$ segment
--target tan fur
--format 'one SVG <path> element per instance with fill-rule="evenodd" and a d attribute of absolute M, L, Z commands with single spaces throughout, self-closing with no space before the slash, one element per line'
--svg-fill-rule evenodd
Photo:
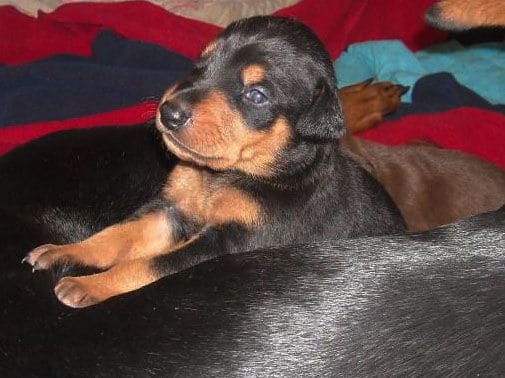
<path fill-rule="evenodd" d="M 125 293 L 136 290 L 158 280 L 160 276 L 152 267 L 153 257 L 145 257 L 122 262 L 116 265 L 104 272 L 86 276 L 74 277 L 63 277 L 57 284 L 54 289 L 55 294 L 61 302 L 71 307 L 77 308 L 90 306 L 104 301 L 112 297 Z M 200 234 L 197 234 L 178 247 L 182 247 L 192 242 L 198 238 Z"/>
<path fill-rule="evenodd" d="M 243 84 L 247 86 L 248 85 L 256 84 L 264 80 L 266 76 L 266 70 L 264 66 L 258 64 L 254 64 L 246 67 L 242 72 L 242 80 Z"/>
<path fill-rule="evenodd" d="M 291 128 L 287 120 L 281 117 L 276 120 L 270 129 L 263 131 L 257 131 L 248 127 L 239 112 L 232 108 L 225 96 L 221 91 L 216 90 L 211 92 L 193 108 L 191 126 L 180 131 L 176 135 L 164 133 L 163 138 L 169 149 L 181 159 L 217 170 L 239 170 L 248 174 L 266 177 L 270 176 L 274 173 L 276 156 L 289 142 L 291 138 Z M 163 129 L 161 125 L 158 118 L 158 128 Z"/>
<path fill-rule="evenodd" d="M 245 193 L 224 183 L 214 182 L 213 175 L 206 171 L 188 164 L 179 164 L 172 172 L 165 190 L 165 195 L 169 201 L 177 203 L 178 208 L 184 215 L 201 224 L 220 225 L 231 223 L 239 223 L 249 228 L 261 222 L 262 211 L 260 205 L 252 198 Z"/>
<path fill-rule="evenodd" d="M 134 290 L 156 281 L 158 277 L 152 270 L 149 263 L 149 259 L 137 259 L 124 262 L 113 267 L 105 272 L 92 275 L 77 277 L 65 277 L 61 279 L 55 287 L 54 291 L 60 301 L 68 306 L 76 308 L 89 306 L 103 301 L 114 296 Z"/>
<path fill-rule="evenodd" d="M 443 0 L 437 3 L 437 7 L 439 10 L 439 17 L 453 24 L 467 28 L 471 28 L 485 26 L 505 26 L 505 1 L 501 0 Z"/>
<path fill-rule="evenodd" d="M 373 83 L 375 84 L 363 83 L 345 87 L 339 90 L 339 95 L 342 103 L 347 129 L 350 133 L 355 133 L 367 130 L 375 126 L 383 120 L 384 116 L 396 110 L 400 104 L 401 99 L 400 95 L 403 88 L 388 82 Z"/>
<path fill-rule="evenodd" d="M 206 57 L 210 56 L 215 49 L 217 45 L 217 41 L 215 40 L 207 44 L 206 46 L 201 53 L 201 57 Z"/>
<path fill-rule="evenodd" d="M 27 261 L 32 264 L 36 261 L 38 268 L 46 269 L 57 261 L 64 261 L 101 268 L 107 268 L 122 261 L 157 255 L 174 246 L 171 227 L 168 223 L 165 215 L 161 213 L 152 213 L 136 220 L 113 225 L 78 243 L 63 245 L 44 245 L 32 251 L 29 255 Z"/>

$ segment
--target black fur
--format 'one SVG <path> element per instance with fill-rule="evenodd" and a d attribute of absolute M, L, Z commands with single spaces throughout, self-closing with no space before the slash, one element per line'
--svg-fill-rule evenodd
<path fill-rule="evenodd" d="M 505 270 L 504 249 L 505 209 L 444 229 L 421 235 L 363 238 L 230 255 L 174 275 L 144 289 L 84 310 L 69 309 L 58 303 L 49 289 L 51 276 L 44 273 L 33 274 L 18 262 L 26 251 L 40 243 L 73 241 L 116 221 L 137 208 L 160 189 L 167 167 L 161 146 L 151 140 L 152 132 L 146 127 L 89 129 L 59 133 L 31 143 L 0 159 L 0 216 L 1 285 L 0 300 L 0 376 L 144 376 L 301 375 L 317 376 L 410 375 L 451 375 L 503 374 L 505 370 L 502 354 L 505 337 Z M 97 183 L 118 174 L 103 192 Z M 53 208 L 59 209 L 50 218 L 37 216 Z M 79 172 L 80 181 L 69 179 Z M 127 166 L 128 178 L 120 175 Z M 52 185 L 34 185 L 45 180 Z"/>
<path fill-rule="evenodd" d="M 421 375 L 454 375 L 499 374 L 505 372 L 502 354 L 505 337 L 505 268 L 504 249 L 505 209 L 423 235 L 362 238 L 230 255 L 172 276 L 144 289 L 85 310 L 71 310 L 57 303 L 49 289 L 45 272 L 33 275 L 18 263 L 26 250 L 41 242 L 73 239 L 94 231 L 98 217 L 102 226 L 113 221 L 128 207 L 132 211 L 145 200 L 133 197 L 134 192 L 150 197 L 163 178 L 145 182 L 145 161 L 149 160 L 152 178 L 165 171 L 162 149 L 142 137 L 152 135 L 148 129 L 134 127 L 65 132 L 37 141 L 0 160 L 3 189 L 0 209 L 43 209 L 46 203 L 59 209 L 53 222 L 31 222 L 27 211 L 19 218 L 3 215 L 0 219 L 2 262 L 1 270 L 0 374 L 4 376 L 196 376 L 302 375 L 306 376 Z M 130 166 L 128 184 L 113 179 L 107 191 L 95 197 L 97 175 L 119 173 L 123 164 Z M 91 170 L 81 176 L 83 182 L 68 180 L 62 175 L 96 164 L 103 164 L 101 173 Z M 61 194 L 48 186 L 26 189 L 25 182 L 44 178 L 60 186 Z M 65 234 L 57 226 L 69 218 L 79 219 L 78 226 L 71 222 Z M 65 191 L 81 188 L 81 196 L 64 196 Z M 64 144 L 73 147 L 66 155 L 61 148 Z M 39 170 L 24 170 L 20 168 L 38 165 Z M 110 147 L 97 154 L 101 143 Z M 117 196 L 122 196 L 123 203 L 118 205 Z"/>
<path fill-rule="evenodd" d="M 180 143 L 180 135 L 187 135 L 187 129 L 199 127 L 198 120 L 186 121 L 207 95 L 219 90 L 246 121 L 247 127 L 255 131 L 268 129 L 281 117 L 288 119 L 293 133 L 292 140 L 280 152 L 268 177 L 258 177 L 236 169 L 208 172 L 210 180 L 238 189 L 256 199 L 264 210 L 266 217 L 259 226 L 248 230 L 233 223 L 218 227 L 202 224 L 201 239 L 170 254 L 157 257 L 152 264 L 160 275 L 171 274 L 221 254 L 294 243 L 323 240 L 329 237 L 342 237 L 402 232 L 406 228 L 397 209 L 383 188 L 356 163 L 341 153 L 338 140 L 344 133 L 343 115 L 340 103 L 334 89 L 336 80 L 329 54 L 313 32 L 301 23 L 285 18 L 263 16 L 246 19 L 230 24 L 216 40 L 212 52 L 203 56 L 188 80 L 175 90 L 162 106 L 173 111 L 160 112 L 157 127 L 163 135 Z M 253 63 L 265 67 L 265 78 L 257 85 L 269 100 L 259 106 L 255 106 L 243 96 L 249 85 L 241 81 L 241 72 Z M 214 155 L 201 147 L 201 143 L 184 145 L 192 150 L 202 148 L 201 154 Z M 183 122 L 176 124 L 181 115 L 185 114 Z M 194 163 L 192 158 L 180 157 Z"/>

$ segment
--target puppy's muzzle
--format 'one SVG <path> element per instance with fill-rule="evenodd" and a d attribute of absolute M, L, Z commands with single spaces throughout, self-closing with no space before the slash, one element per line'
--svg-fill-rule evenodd
<path fill-rule="evenodd" d="M 182 105 L 172 101 L 166 101 L 159 108 L 161 124 L 167 129 L 171 131 L 175 131 L 179 129 L 185 125 L 190 121 L 191 117 L 191 113 L 188 109 L 184 109 Z"/>

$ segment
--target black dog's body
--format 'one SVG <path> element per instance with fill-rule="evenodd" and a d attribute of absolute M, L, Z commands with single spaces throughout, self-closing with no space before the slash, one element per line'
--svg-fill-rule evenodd
<path fill-rule="evenodd" d="M 132 211 L 162 189 L 165 169 L 170 169 L 162 148 L 151 139 L 152 131 L 143 127 L 88 130 L 60 133 L 27 145 L 0 160 L 1 191 L 0 208 L 5 215 L 0 220 L 0 236 L 2 240 L 0 350 L 0 376 L 196 376 L 243 376 L 275 374 L 282 376 L 445 375 L 499 374 L 505 372 L 502 354 L 505 337 L 505 255 L 505 209 L 469 220 L 455 226 L 421 235 L 361 238 L 229 255 L 185 271 L 138 291 L 85 310 L 72 310 L 60 305 L 49 291 L 45 273 L 33 274 L 20 266 L 19 261 L 25 250 L 46 241 L 68 242 L 88 236 Z M 105 191 L 90 180 L 108 176 L 110 185 Z M 61 188 L 61 194 L 48 185 L 32 185 L 45 180 Z M 152 169 L 145 175 L 147 161 Z"/>
<path fill-rule="evenodd" d="M 176 158 L 162 149 L 153 126 L 145 125 L 130 127 L 106 127 L 89 130 L 64 131 L 38 140 L 15 150 L 0 158 L 0 211 L 17 219 L 33 232 L 40 233 L 40 242 L 70 243 L 83 239 L 111 224 L 121 221 L 131 215 L 136 209 L 158 197 L 167 175 L 177 162 Z"/>
<path fill-rule="evenodd" d="M 141 290 L 85 310 L 71 310 L 59 304 L 49 290 L 46 273 L 32 273 L 18 264 L 24 252 L 38 244 L 50 241 L 65 243 L 81 239 L 117 221 L 157 195 L 163 186 L 165 174 L 174 165 L 148 127 L 130 127 L 74 131 L 55 134 L 29 144 L 0 159 L 0 209 L 1 269 L 0 375 L 5 376 L 189 376 L 258 375 L 270 373 L 283 376 L 388 375 L 468 375 L 505 372 L 502 354 L 505 337 L 505 303 L 504 210 L 419 236 L 374 237 L 230 255 L 180 273 Z M 56 279 L 72 271 L 53 271 Z M 108 183 L 108 187 L 97 186 L 96 182 Z"/>
<path fill-rule="evenodd" d="M 156 126 L 166 147 L 181 160 L 170 172 L 157 198 L 146 204 L 127 221 L 113 225 L 78 243 L 62 245 L 44 245 L 30 252 L 24 260 L 37 269 L 47 269 L 60 262 L 96 267 L 105 271 L 91 276 L 63 277 L 55 287 L 56 296 L 70 307 L 85 307 L 138 288 L 217 256 L 254 249 L 362 235 L 377 235 L 405 231 L 405 225 L 398 210 L 385 190 L 363 169 L 341 151 L 338 141 L 344 132 L 342 109 L 334 88 L 335 78 L 331 61 L 321 42 L 306 26 L 289 19 L 265 16 L 246 19 L 232 24 L 203 52 L 192 74 L 184 81 L 168 90 L 161 100 L 156 119 Z"/>

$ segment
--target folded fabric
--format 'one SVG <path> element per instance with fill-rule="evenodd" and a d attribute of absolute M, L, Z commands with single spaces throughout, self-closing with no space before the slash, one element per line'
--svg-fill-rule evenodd
<path fill-rule="evenodd" d="M 406 85 L 411 87 L 421 77 L 433 72 L 450 71 L 460 83 L 468 87 L 493 104 L 505 104 L 505 95 L 501 83 L 505 83 L 505 44 L 501 42 L 491 42 L 472 45 L 466 47 L 454 40 L 432 46 L 416 53 L 412 52 L 402 41 L 395 40 L 358 43 L 352 45 L 335 61 L 335 69 L 341 86 L 348 85 L 372 77 L 380 81 L 388 80 Z M 411 92 L 407 92 L 402 99 L 407 102 L 411 102 Z"/>
<path fill-rule="evenodd" d="M 122 108 L 150 100 L 154 101 L 160 98 L 164 91 L 175 81 L 187 74 L 193 67 L 192 61 L 187 58 L 156 45 L 127 40 L 109 31 L 104 31 L 96 38 L 92 48 L 93 53 L 90 58 L 67 55 L 56 56 L 45 60 L 19 65 L 0 67 L 0 127 L 10 125 L 43 121 L 58 120 Z"/>
<path fill-rule="evenodd" d="M 41 12 L 38 18 L 32 18 L 8 6 L 0 7 L 0 62 L 11 64 L 26 62 L 56 54 L 67 53 L 87 56 L 91 54 L 90 44 L 100 30 L 106 28 L 111 29 L 128 38 L 141 40 L 158 44 L 191 58 L 195 58 L 204 46 L 217 35 L 221 28 L 172 14 L 164 9 L 145 1 L 127 1 L 114 3 L 76 3 L 63 5 L 51 13 L 45 14 Z M 318 0 L 303 0 L 296 5 L 280 10 L 276 14 L 296 18 L 308 24 L 322 39 L 334 58 L 350 43 L 373 39 L 400 38 L 412 49 L 419 49 L 445 38 L 446 34 L 427 27 L 420 16 L 435 0 L 423 0 L 412 2 L 406 2 L 402 0 L 388 0 L 387 8 L 403 10 L 396 12 L 390 12 L 384 9 L 384 2 L 368 1 L 340 0 L 338 6 L 332 6 Z"/>
<path fill-rule="evenodd" d="M 33 17 L 36 17 L 39 11 L 49 12 L 54 10 L 58 6 L 62 4 L 64 0 L 0 0 L 0 5 L 10 5 L 22 12 Z"/>
<path fill-rule="evenodd" d="M 320 37 L 334 60 L 349 45 L 353 43 L 374 40 L 380 40 L 397 38 L 402 40 L 409 48 L 415 51 L 446 39 L 446 33 L 434 29 L 427 26 L 422 15 L 436 0 L 427 0 L 407 1 L 403 0 L 371 1 L 342 0 L 336 1 L 304 0 L 299 3 L 276 12 L 277 15 L 288 16 L 301 20 L 311 27 Z"/>
<path fill-rule="evenodd" d="M 0 7 L 0 62 L 7 64 L 23 63 L 57 54 L 67 53 L 87 56 L 91 55 L 91 43 L 102 29 L 111 29 L 125 37 L 159 44 L 186 56 L 194 58 L 207 42 L 214 38 L 221 29 L 215 26 L 177 16 L 159 7 L 144 1 L 96 4 L 80 3 L 63 5 L 54 12 L 46 14 L 40 12 L 38 18 L 32 18 L 9 6 Z"/>
<path fill-rule="evenodd" d="M 388 120 L 398 119 L 408 115 L 443 112 L 452 109 L 462 107 L 471 107 L 491 110 L 505 114 L 505 105 L 493 105 L 470 89 L 462 85 L 449 73 L 437 73 L 424 76 L 417 81 L 412 90 L 412 103 L 402 103 L 399 109 L 387 117 Z"/>
<path fill-rule="evenodd" d="M 190 18 L 218 25 L 223 27 L 236 20 L 247 17 L 263 14 L 269 14 L 277 10 L 293 4 L 300 0 L 149 0 L 154 3 L 176 14 Z M 64 2 L 77 2 L 81 0 L 64 0 Z M 91 1 L 103 2 L 108 0 L 93 0 Z"/>

